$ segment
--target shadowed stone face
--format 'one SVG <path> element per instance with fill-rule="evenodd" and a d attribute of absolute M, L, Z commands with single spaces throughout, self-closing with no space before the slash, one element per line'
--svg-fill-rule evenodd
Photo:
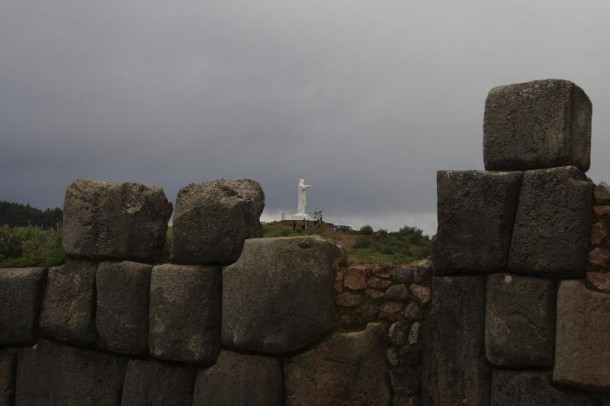
<path fill-rule="evenodd" d="M 220 346 L 221 288 L 221 267 L 163 264 L 153 268 L 150 287 L 150 330 L 149 337 L 151 354 L 157 359 L 207 366 L 212 365 L 216 360 Z"/>
<path fill-rule="evenodd" d="M 486 272 L 503 271 L 506 266 L 514 217 L 517 206 L 521 181 L 521 172 L 448 171 L 439 171 L 437 174 L 438 204 L 438 230 L 434 250 L 434 259 L 433 263 L 435 275 L 444 275 L 465 272 Z"/>
<path fill-rule="evenodd" d="M 127 182 L 123 183 L 104 182 L 90 179 L 77 179 L 66 190 L 64 206 L 64 220 L 62 234 L 62 245 L 67 254 L 72 257 L 87 259 L 110 259 L 152 262 L 160 257 L 167 229 L 167 224 L 172 212 L 172 205 L 168 201 L 162 188 Z"/>
<path fill-rule="evenodd" d="M 333 293 L 334 267 L 345 255 L 341 245 L 332 240 L 316 236 L 288 238 L 266 238 L 246 240 L 242 254 L 237 262 L 223 269 L 222 293 L 222 344 L 228 348 L 266 353 L 286 353 L 300 350 L 314 343 L 335 328 L 334 314 L 335 308 Z"/>
<path fill-rule="evenodd" d="M 552 280 L 532 278 L 507 274 L 495 274 L 489 276 L 487 282 L 486 331 L 485 338 L 487 359 L 493 365 L 508 368 L 522 367 L 539 368 L 551 368 L 553 365 L 555 313 L 555 290 Z"/>
<path fill-rule="evenodd" d="M 348 333 L 338 333 L 308 352 L 299 355 L 287 361 L 284 368 L 285 390 L 285 404 L 290 406 L 329 405 L 386 405 L 390 403 L 391 391 L 387 381 L 389 370 L 382 341 L 383 329 L 381 325 L 369 323 L 364 331 Z"/>
<path fill-rule="evenodd" d="M 205 183 L 188 185 L 180 190 L 176 202 L 173 230 L 172 262 L 187 264 L 227 264 L 238 260 L 245 238 L 263 237 L 259 219 L 264 207 L 264 193 L 258 182 L 248 179 L 220 179 Z"/>
<path fill-rule="evenodd" d="M 496 87 L 489 92 L 485 105 L 484 128 L 484 160 L 486 170 L 524 170 L 573 165 L 586 172 L 590 165 L 591 125 L 592 104 L 583 90 L 571 82 L 565 80 L 549 79 Z"/>
<path fill-rule="evenodd" d="M 33 343 L 38 339 L 36 335 L 40 304 L 40 300 L 47 271 L 43 268 L 6 268 L 0 270 L 0 345 L 15 345 Z"/>
<path fill-rule="evenodd" d="M 548 278 L 584 278 L 588 265 L 587 259 L 589 246 L 592 211 L 593 186 L 590 180 L 574 166 L 528 171 L 524 172 L 520 196 L 514 224 L 507 270 L 512 273 Z"/>
<path fill-rule="evenodd" d="M 610 386 L 610 341 L 609 337 L 610 325 L 610 295 L 588 289 L 583 280 L 567 280 L 560 283 L 557 300 L 557 321 L 555 353 L 556 357 L 553 375 L 553 381 L 558 384 L 586 390 L 607 390 Z"/>

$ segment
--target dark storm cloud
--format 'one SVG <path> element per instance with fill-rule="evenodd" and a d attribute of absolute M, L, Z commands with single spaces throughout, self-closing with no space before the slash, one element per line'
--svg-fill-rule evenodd
<path fill-rule="evenodd" d="M 476 1 L 455 2 L 287 1 L 123 1 L 89 2 L 62 0 L 51 2 L 0 2 L 0 199 L 30 203 L 42 207 L 62 205 L 64 188 L 76 177 L 139 181 L 163 186 L 172 200 L 180 186 L 221 177 L 251 177 L 262 183 L 267 195 L 268 217 L 296 207 L 296 184 L 302 176 L 312 187 L 308 195 L 308 210 L 324 210 L 329 220 L 396 228 L 408 221 L 434 232 L 435 172 L 439 169 L 482 169 L 482 108 L 487 91 L 495 85 L 549 77 L 572 79 L 586 90 L 594 104 L 592 178 L 601 181 L 610 168 L 604 157 L 610 150 L 608 113 L 610 109 L 606 18 L 610 7 L 603 2 L 519 1 L 502 2 Z"/>

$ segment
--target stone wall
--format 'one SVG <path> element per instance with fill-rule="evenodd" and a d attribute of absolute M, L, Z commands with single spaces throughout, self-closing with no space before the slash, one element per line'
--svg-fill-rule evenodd
<path fill-rule="evenodd" d="M 484 123 L 484 160 L 487 171 L 440 171 L 437 176 L 438 198 L 438 232 L 435 244 L 433 290 L 430 312 L 422 327 L 423 405 L 607 405 L 610 401 L 610 360 L 610 249 L 607 230 L 610 225 L 610 189 L 603 183 L 595 187 L 583 172 L 589 169 L 591 103 L 582 89 L 565 80 L 545 80 L 493 88 L 487 96 Z"/>
<path fill-rule="evenodd" d="M 129 183 L 111 183 L 78 178 L 66 190 L 63 244 L 69 258 L 63 266 L 48 268 L 0 269 L 0 405 L 330 405 L 341 404 L 418 405 L 420 388 L 420 324 L 430 298 L 431 261 L 401 267 L 345 266 L 345 251 L 339 243 L 317 236 L 265 239 L 258 219 L 264 207 L 264 194 L 258 183 L 250 180 L 220 180 L 181 188 L 176 201 L 171 263 L 158 264 L 172 207 L 161 188 Z"/>

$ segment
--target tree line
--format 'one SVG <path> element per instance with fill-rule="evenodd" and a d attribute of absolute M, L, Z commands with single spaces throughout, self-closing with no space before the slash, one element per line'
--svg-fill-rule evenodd
<path fill-rule="evenodd" d="M 45 229 L 54 229 L 62 222 L 63 216 L 63 211 L 59 208 L 41 210 L 33 207 L 28 204 L 24 205 L 5 201 L 0 201 L 0 225 L 7 225 L 13 227 L 17 227 L 36 226 Z"/>

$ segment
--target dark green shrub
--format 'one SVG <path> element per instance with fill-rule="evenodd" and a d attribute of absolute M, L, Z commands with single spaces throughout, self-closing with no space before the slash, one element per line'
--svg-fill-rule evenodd
<path fill-rule="evenodd" d="M 367 235 L 372 235 L 374 231 L 372 227 L 373 226 L 367 225 L 363 225 L 360 230 L 360 234 Z"/>

